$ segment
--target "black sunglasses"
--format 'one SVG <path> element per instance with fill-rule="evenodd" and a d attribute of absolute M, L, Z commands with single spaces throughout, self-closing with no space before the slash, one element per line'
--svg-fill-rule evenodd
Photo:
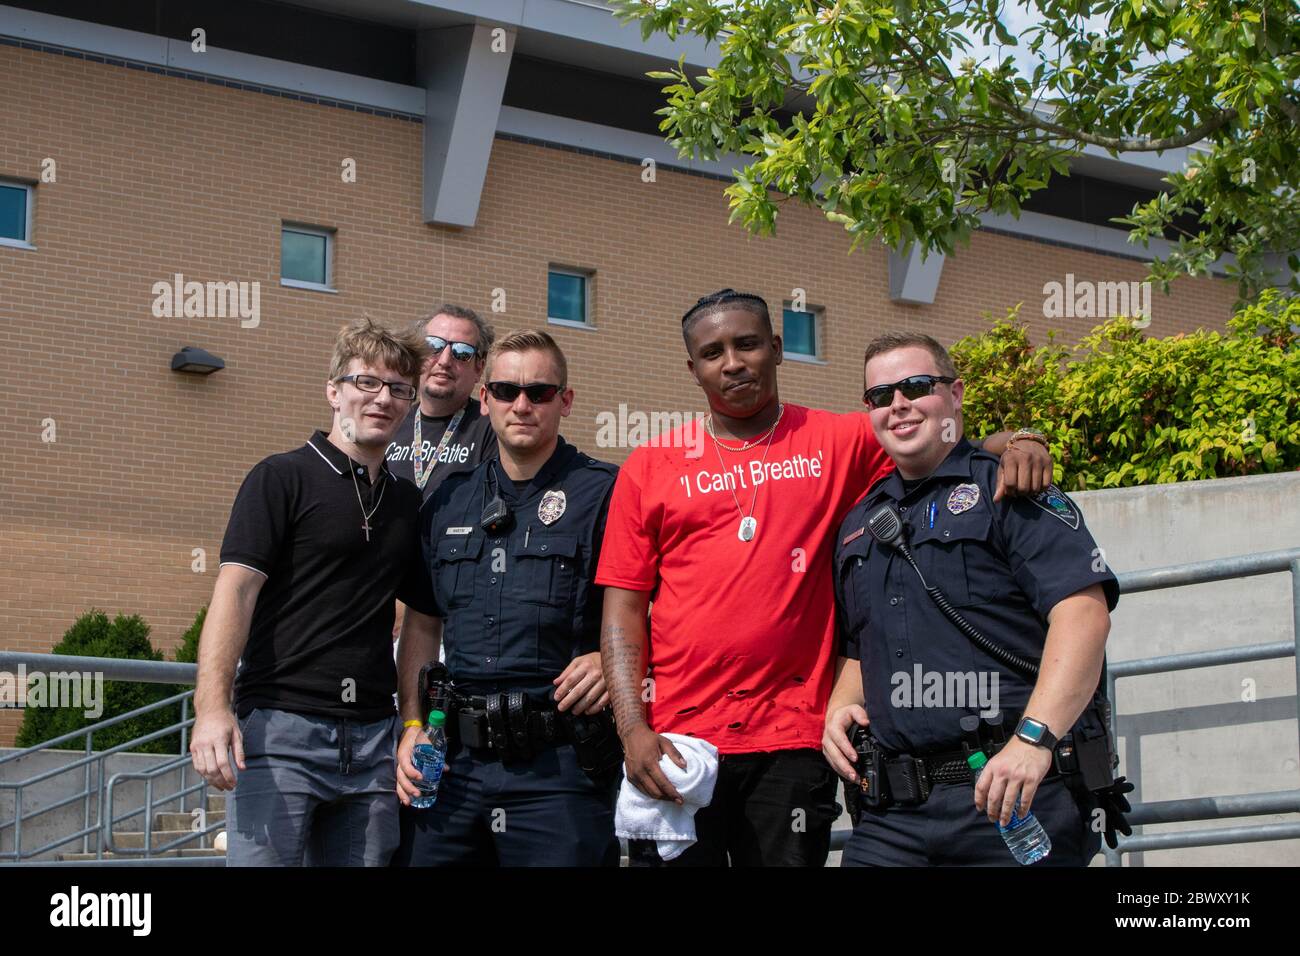
<path fill-rule="evenodd" d="M 418 394 L 416 388 L 407 382 L 388 382 L 373 376 L 361 374 L 354 374 L 341 377 L 336 381 L 343 382 L 350 382 L 363 392 L 374 393 L 381 391 L 383 387 L 387 385 L 393 398 L 408 401 L 414 400 Z"/>
<path fill-rule="evenodd" d="M 439 356 L 445 347 L 450 346 L 453 358 L 461 362 L 468 362 L 478 354 L 478 349 L 475 345 L 464 342 L 446 340 L 438 336 L 426 335 L 426 341 L 434 357 Z"/>
<path fill-rule="evenodd" d="M 534 405 L 550 403 L 564 386 L 541 383 L 531 383 L 524 385 L 501 381 L 494 381 L 486 384 L 486 388 L 491 395 L 498 400 L 507 403 L 514 403 L 521 392 L 526 394 L 529 402 Z"/>
<path fill-rule="evenodd" d="M 924 375 L 914 375 L 892 384 L 883 384 L 864 390 L 863 402 L 873 409 L 887 408 L 892 402 L 895 390 L 901 391 L 904 397 L 910 401 L 933 394 L 936 385 L 940 383 L 954 383 L 956 378 L 948 376 Z"/>

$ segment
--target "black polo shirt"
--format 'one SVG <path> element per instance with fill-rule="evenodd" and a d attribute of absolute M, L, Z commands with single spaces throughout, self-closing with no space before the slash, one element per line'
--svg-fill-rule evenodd
<path fill-rule="evenodd" d="M 393 476 L 384 465 L 372 489 L 367 469 L 335 447 L 320 430 L 301 449 L 263 459 L 246 477 L 235 500 L 221 549 L 221 563 L 248 567 L 267 577 L 258 595 L 248 638 L 235 684 L 235 709 L 240 718 L 257 706 L 371 721 L 392 715 L 396 677 L 392 648 L 395 597 L 425 614 L 434 611 L 429 583 L 420 561 L 418 522 L 420 495 L 412 483 Z M 358 490 L 370 516 L 367 542 Z"/>
<path fill-rule="evenodd" d="M 423 490 L 423 496 L 426 501 L 449 475 L 473 471 L 481 461 L 497 456 L 497 440 L 489 418 L 481 414 L 479 399 L 471 397 L 465 406 L 464 413 L 455 433 L 442 451 Z M 415 482 L 414 457 L 418 452 L 427 469 L 453 416 L 428 416 L 421 411 L 418 402 L 401 425 L 385 453 L 387 464 L 394 475 Z M 421 449 L 414 448 L 414 423 L 417 415 L 421 421 Z"/>
<path fill-rule="evenodd" d="M 442 618 L 446 662 L 456 682 L 474 694 L 523 689 L 541 698 L 553 690 L 552 682 L 575 657 L 598 650 L 604 589 L 593 584 L 610 496 L 617 473 L 617 466 L 589 458 L 561 438 L 553 455 L 532 480 L 517 485 L 506 479 L 497 459 L 484 462 L 471 473 L 452 475 L 422 507 L 422 543 L 428 573 L 432 576 L 438 616 Z M 510 505 L 515 521 L 510 530 L 489 536 L 479 525 L 485 507 L 497 491 Z"/>
<path fill-rule="evenodd" d="M 996 672 L 998 707 L 1007 714 L 1020 715 L 1034 687 L 1028 680 L 970 642 L 930 599 L 918 574 L 896 550 L 879 545 L 866 528 L 867 519 L 884 503 L 894 508 L 905 526 L 907 543 L 926 581 L 940 589 L 960 615 L 991 640 L 1033 661 L 1042 657 L 1051 609 L 1065 597 L 1101 583 L 1109 608 L 1115 608 L 1119 588 L 1073 502 L 1056 487 L 1033 497 L 1008 497 L 992 502 L 999 459 L 962 439 L 930 477 L 906 484 L 897 470 L 875 484 L 846 517 L 835 540 L 835 590 L 841 655 L 861 661 L 864 696 L 873 734 L 884 748 L 906 754 L 940 750 L 961 745 L 960 717 L 980 713 L 979 682 L 991 693 Z M 933 674 L 941 675 L 943 695 L 936 692 Z M 954 707 L 959 691 L 969 706 Z M 1058 737 L 1070 728 L 1050 728 Z"/>

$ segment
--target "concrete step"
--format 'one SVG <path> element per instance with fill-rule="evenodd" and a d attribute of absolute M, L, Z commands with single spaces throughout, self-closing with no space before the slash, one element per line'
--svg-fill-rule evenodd
<path fill-rule="evenodd" d="M 195 833 L 188 826 L 182 829 L 166 830 L 155 829 L 152 834 L 152 845 L 157 848 L 187 836 L 191 836 Z M 145 834 L 141 831 L 114 832 L 114 842 L 117 846 L 129 849 L 145 847 Z M 199 837 L 189 843 L 181 845 L 181 848 L 198 848 L 210 846 L 210 837 Z"/>
<path fill-rule="evenodd" d="M 216 812 L 225 813 L 226 809 L 226 795 L 209 793 L 207 800 L 207 808 L 210 813 Z"/>
<path fill-rule="evenodd" d="M 204 829 L 215 824 L 224 822 L 226 816 L 224 811 L 209 811 L 203 819 L 196 818 L 192 811 L 178 812 L 167 811 L 155 813 L 155 830 L 177 830 L 194 829 L 197 822 L 203 824 L 199 829 Z"/>
<path fill-rule="evenodd" d="M 193 849 L 173 850 L 163 853 L 153 854 L 153 858 L 184 858 L 207 857 L 225 857 L 224 852 L 209 848 Z M 67 853 L 58 855 L 58 860 L 66 862 L 83 862 L 96 860 L 96 853 Z M 139 854 L 126 854 L 105 853 L 102 859 L 116 859 L 141 858 Z"/>

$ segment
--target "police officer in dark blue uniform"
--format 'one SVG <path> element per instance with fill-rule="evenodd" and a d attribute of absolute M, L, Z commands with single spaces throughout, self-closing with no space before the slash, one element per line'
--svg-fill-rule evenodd
<path fill-rule="evenodd" d="M 1102 707 L 1096 700 L 1117 584 L 1072 502 L 1054 486 L 1036 496 L 997 499 L 997 459 L 966 442 L 961 433 L 962 384 L 944 347 L 928 336 L 903 333 L 883 336 L 867 346 L 865 396 L 876 435 L 897 466 L 850 511 L 836 539 L 835 570 L 842 653 L 829 705 L 823 750 L 862 812 L 843 854 L 843 865 L 1013 865 L 1015 861 L 995 824 L 1032 811 L 1051 839 L 1051 852 L 1039 865 L 1085 865 L 1100 847 L 1099 830 L 1124 823 L 1095 816 L 1077 759 L 1089 760 L 1090 781 L 1109 760 Z M 974 791 L 969 758 L 976 749 L 988 757 Z M 947 614 L 927 587 L 939 589 Z M 1014 440 L 1042 440 L 1034 432 Z"/>
<path fill-rule="evenodd" d="M 407 726 L 398 749 L 398 795 L 404 805 L 403 832 L 394 865 L 618 865 L 613 813 L 621 756 L 611 718 L 598 648 L 603 592 L 592 584 L 616 467 L 584 455 L 558 435 L 560 419 L 569 414 L 573 398 L 563 354 L 546 332 L 524 331 L 507 336 L 491 348 L 481 400 L 498 439 L 499 459 L 483 462 L 470 473 L 450 476 L 422 508 L 423 544 L 438 606 L 432 631 L 445 642 L 446 674 L 432 694 L 448 704 L 448 761 L 432 808 L 410 810 L 419 776 L 409 757 L 414 744 L 424 740 L 417 671 L 437 657 L 437 644 L 399 648 L 400 703 Z"/>

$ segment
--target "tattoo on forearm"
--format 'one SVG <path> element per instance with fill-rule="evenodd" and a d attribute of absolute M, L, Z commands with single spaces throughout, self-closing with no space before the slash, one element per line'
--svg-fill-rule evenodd
<path fill-rule="evenodd" d="M 644 652 L 644 636 L 632 635 L 627 628 L 620 625 L 607 625 L 602 629 L 601 650 L 607 689 L 610 696 L 618 729 L 623 731 L 645 720 L 644 709 L 640 694 L 640 682 L 645 673 Z"/>

